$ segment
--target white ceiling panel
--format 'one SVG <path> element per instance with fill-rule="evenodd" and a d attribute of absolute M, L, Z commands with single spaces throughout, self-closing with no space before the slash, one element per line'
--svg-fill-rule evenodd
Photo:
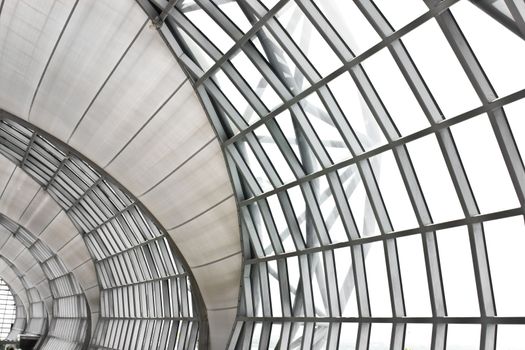
<path fill-rule="evenodd" d="M 86 298 L 90 306 L 92 312 L 93 311 L 98 311 L 99 303 L 99 301 L 98 303 L 100 291 L 97 285 L 85 291 Z"/>
<path fill-rule="evenodd" d="M 199 268 L 192 269 L 197 282 L 201 288 L 204 300 L 208 309 L 213 309 L 233 307 L 237 306 L 238 300 L 238 295 L 240 279 L 240 270 L 242 262 L 241 253 L 209 265 Z"/>
<path fill-rule="evenodd" d="M 66 244 L 76 235 L 78 235 L 78 231 L 75 227 L 71 222 L 69 218 L 65 212 L 61 211 L 39 237 L 40 239 L 48 245 L 56 252 Z"/>
<path fill-rule="evenodd" d="M 11 285 L 15 286 L 15 281 L 19 280 L 18 276 L 17 276 L 13 270 L 6 265 L 6 268 L 1 272 L 1 276 L 5 281 Z M 17 287 L 20 288 L 21 284 Z"/>
<path fill-rule="evenodd" d="M 120 180 L 132 193 L 141 194 L 146 191 L 167 176 L 200 149 L 207 142 L 213 138 L 214 134 L 202 109 L 190 83 L 186 81 L 180 89 L 127 146 L 106 169 L 111 174 Z"/>
<path fill-rule="evenodd" d="M 18 240 L 11 236 L 0 250 L 0 253 L 11 261 L 14 261 L 22 251 L 26 249 Z"/>
<path fill-rule="evenodd" d="M 9 269 L 10 269 L 6 262 L 2 259 L 0 259 L 0 275 L 2 274 L 4 270 Z"/>
<path fill-rule="evenodd" d="M 9 287 L 16 293 L 22 295 L 24 290 L 25 290 L 20 280 L 15 275 L 15 278 L 9 282 Z"/>
<path fill-rule="evenodd" d="M 145 27 L 96 99 L 69 142 L 71 146 L 82 151 L 85 155 L 103 167 L 143 125 L 180 85 L 186 77 L 176 62 L 171 53 L 158 34 L 155 28 Z"/>
<path fill-rule="evenodd" d="M 238 232 L 238 222 L 236 216 L 237 210 L 234 198 L 230 198 L 200 216 L 177 228 L 168 232 L 177 244 L 180 250 L 184 252 L 188 262 L 191 267 L 208 263 L 225 257 L 240 251 L 240 244 Z"/>
<path fill-rule="evenodd" d="M 29 120 L 62 140 L 67 140 L 76 124 L 116 65 L 130 43 L 146 20 L 146 15 L 135 1 L 123 0 L 99 0 L 95 1 L 80 1 L 74 13 L 54 54 L 38 92 Z"/>
<path fill-rule="evenodd" d="M 169 177 L 148 193 L 140 198 L 147 207 L 154 212 L 164 226 L 169 229 L 184 222 L 205 211 L 230 195 L 232 191 L 219 146 L 215 142 L 210 144 L 188 161 Z"/>
<path fill-rule="evenodd" d="M 11 161 L 2 155 L 0 155 L 0 191 L 3 191 L 10 178 L 12 174 L 15 169 L 16 165 Z"/>
<path fill-rule="evenodd" d="M 14 113 L 23 118 L 27 118 L 29 107 L 35 90 L 45 66 L 73 5 L 75 0 L 12 0 L 5 1 L 0 18 L 0 77 L 0 105 L 7 110 Z"/>
<path fill-rule="evenodd" d="M 89 260 L 75 268 L 73 272 L 78 281 L 85 290 L 89 289 L 98 284 L 95 267 L 93 261 Z"/>
<path fill-rule="evenodd" d="M 12 235 L 12 233 L 4 227 L 5 226 L 0 225 L 0 249 L 4 246 L 7 241 Z"/>
<path fill-rule="evenodd" d="M 228 340 L 230 336 L 237 311 L 236 307 L 232 309 L 218 310 L 208 310 L 208 318 L 210 326 L 209 330 L 210 334 L 210 338 L 214 340 L 211 345 L 210 350 L 221 350 L 226 349 Z"/>
<path fill-rule="evenodd" d="M 68 271 L 73 271 L 76 267 L 90 259 L 90 257 L 84 242 L 80 235 L 77 235 L 72 239 L 64 246 L 57 253 L 66 267 Z"/>
<path fill-rule="evenodd" d="M 41 189 L 40 190 L 18 222 L 37 237 L 50 223 L 57 215 L 61 209 L 59 205 L 55 201 L 49 194 Z"/>
<path fill-rule="evenodd" d="M 32 285 L 36 287 L 39 284 L 44 280 L 45 280 L 47 284 L 47 281 L 39 264 L 35 264 L 30 270 L 26 271 L 25 275 L 27 279 L 31 284 Z"/>
<path fill-rule="evenodd" d="M 19 272 L 25 273 L 36 261 L 34 257 L 33 257 L 28 249 L 26 249 L 22 251 L 22 252 L 16 259 L 12 261 L 15 266 L 21 271 Z"/>
<path fill-rule="evenodd" d="M 11 177 L 3 193 L 0 198 L 0 212 L 14 220 L 17 220 L 23 213 L 35 196 L 40 187 L 37 183 L 22 170 L 18 167 Z"/>

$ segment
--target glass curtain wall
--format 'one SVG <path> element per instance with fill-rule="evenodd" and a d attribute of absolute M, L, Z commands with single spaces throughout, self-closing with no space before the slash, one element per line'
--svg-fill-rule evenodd
<path fill-rule="evenodd" d="M 507 349 L 518 349 L 525 341 L 524 213 L 525 198 L 525 170 L 522 157 L 525 151 L 525 77 L 524 6 L 522 1 L 388 0 L 244 0 L 234 1 L 200 0 L 150 1 L 160 15 L 154 21 L 191 79 L 220 140 L 237 196 L 244 254 L 239 309 L 229 349 Z"/>

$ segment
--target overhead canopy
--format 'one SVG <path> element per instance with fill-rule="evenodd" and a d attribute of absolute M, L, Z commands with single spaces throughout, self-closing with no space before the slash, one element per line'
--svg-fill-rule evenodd
<path fill-rule="evenodd" d="M 178 348 L 352 348 L 364 349 L 374 346 L 397 349 L 425 346 L 443 350 L 467 346 L 513 350 L 525 328 L 524 281 L 510 270 L 523 271 L 525 184 L 523 118 L 524 107 L 525 9 L 520 1 L 412 0 L 400 4 L 384 0 L 328 1 L 103 0 L 92 2 L 69 0 L 4 0 L 0 17 L 0 124 L 0 150 L 9 160 L 14 182 L 0 211 L 16 223 L 31 202 L 42 204 L 38 211 L 46 214 L 29 231 L 48 244 L 74 275 L 80 260 L 95 265 L 98 287 L 89 271 L 77 278 L 91 305 L 100 302 L 100 319 L 88 317 L 94 331 L 90 346 L 101 349 Z M 52 222 L 53 213 L 61 213 L 66 229 L 45 236 L 42 223 Z M 68 234 L 83 257 L 70 257 L 56 239 Z M 8 258 L 26 273 L 29 252 Z M 51 294 L 40 280 L 31 280 L 44 299 Z M 8 272 L 14 285 L 23 273 Z"/>
<path fill-rule="evenodd" d="M 133 0 L 88 2 L 75 1 L 5 1 L 0 17 L 0 107 L 4 110 L 4 136 L 8 141 L 1 144 L 2 151 L 36 180 L 42 193 L 50 193 L 65 216 L 75 226 L 64 231 L 79 238 L 74 241 L 86 245 L 101 282 L 101 315 L 93 345 L 109 348 L 123 348 L 131 346 L 128 342 L 143 341 L 145 335 L 138 332 L 135 340 L 117 336 L 109 331 L 129 318 L 138 318 L 130 327 L 150 326 L 158 320 L 156 328 L 144 329 L 154 341 L 183 343 L 187 347 L 197 340 L 197 328 L 187 328 L 188 340 L 180 340 L 174 327 L 172 332 L 161 330 L 181 318 L 204 327 L 199 342 L 207 345 L 207 314 L 212 348 L 224 348 L 236 314 L 241 265 L 236 207 L 221 151 L 197 97 L 183 71 L 142 8 Z M 159 298 L 171 296 L 169 283 L 179 290 L 190 283 L 192 298 L 188 300 L 173 297 L 181 309 L 150 311 L 156 297 L 144 305 L 148 311 L 129 310 L 126 302 L 157 291 Z M 123 199 L 122 206 L 106 203 L 98 195 L 110 190 Z M 150 270 L 160 264 L 167 270 Z M 147 229 L 135 220 L 146 220 Z M 189 310 L 182 310 L 183 303 L 189 303 Z M 56 214 L 48 207 L 49 219 Z M 144 346 L 163 347 L 155 342 Z M 141 272 L 135 276 L 130 275 L 131 270 Z M 123 246 L 119 241 L 128 240 Z"/>

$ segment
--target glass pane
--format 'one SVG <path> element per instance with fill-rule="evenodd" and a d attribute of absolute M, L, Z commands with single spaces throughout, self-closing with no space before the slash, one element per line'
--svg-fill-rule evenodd
<path fill-rule="evenodd" d="M 446 300 L 447 312 L 449 316 L 479 316 L 479 310 L 478 300 L 468 234 L 466 227 L 458 227 L 437 232 L 437 237 L 443 282 Z"/>
<path fill-rule="evenodd" d="M 498 325 L 497 330 L 497 339 L 496 350 L 519 350 L 523 349 L 523 344 L 525 344 L 525 325 Z"/>
<path fill-rule="evenodd" d="M 351 157 L 351 154 L 347 147 L 341 134 L 328 113 L 321 100 L 317 94 L 311 94 L 302 100 L 300 104 L 304 111 L 306 116 L 333 162 L 336 163 Z"/>
<path fill-rule="evenodd" d="M 451 128 L 457 148 L 464 166 L 471 186 L 481 213 L 486 213 L 513 208 L 519 206 L 515 192 L 506 166 L 489 121 L 486 115 L 482 115 L 456 125 Z"/>
<path fill-rule="evenodd" d="M 343 323 L 341 326 L 340 339 L 339 344 L 339 348 L 342 349 L 355 350 L 356 346 L 358 327 L 358 323 Z"/>
<path fill-rule="evenodd" d="M 380 234 L 379 228 L 376 221 L 369 199 L 366 193 L 364 185 L 356 165 L 353 165 L 342 169 L 338 172 L 343 184 L 345 194 L 350 206 L 354 220 L 361 237 L 371 236 Z"/>
<path fill-rule="evenodd" d="M 431 316 L 431 311 L 425 261 L 421 238 L 419 234 L 397 239 L 397 247 L 401 272 L 402 282 L 405 302 L 406 316 Z"/>
<path fill-rule="evenodd" d="M 407 144 L 407 147 L 428 207 L 432 216 L 433 222 L 440 222 L 452 220 L 460 218 L 464 216 L 454 187 L 442 153 L 438 143 L 434 135 L 430 135 Z"/>
<path fill-rule="evenodd" d="M 372 83 L 398 129 L 402 135 L 407 135 L 429 126 L 429 124 L 415 97 L 393 58 L 387 49 L 383 49 L 372 56 L 362 63 Z"/>
<path fill-rule="evenodd" d="M 278 21 L 282 24 L 297 45 L 312 64 L 321 75 L 325 76 L 331 73 L 342 65 L 342 61 L 338 58 L 327 43 L 304 14 L 294 2 L 289 2 L 282 11 L 279 12 L 277 16 Z"/>
<path fill-rule="evenodd" d="M 447 344 L 446 349 L 449 350 L 478 350 L 480 342 L 480 325 L 452 324 L 448 326 L 447 338 L 446 340 Z"/>
<path fill-rule="evenodd" d="M 316 184 L 318 187 L 318 200 L 325 223 L 332 243 L 348 241 L 348 236 L 342 224 L 338 209 L 337 207 L 326 177 L 321 177 L 317 179 Z"/>
<path fill-rule="evenodd" d="M 266 155 L 272 163 L 282 182 L 285 183 L 290 182 L 296 179 L 286 159 L 283 155 L 275 141 L 275 140 L 265 125 L 263 125 L 254 130 L 254 133 L 259 141 L 262 148 L 265 151 Z"/>
<path fill-rule="evenodd" d="M 371 308 L 372 316 L 377 317 L 392 316 L 389 288 L 384 252 L 383 243 L 379 242 L 374 243 L 364 245 L 365 263 L 369 296 Z"/>
<path fill-rule="evenodd" d="M 400 230 L 412 228 L 418 226 L 418 224 L 397 164 L 392 152 L 388 151 L 371 158 L 371 162 L 380 191 L 394 229 L 395 230 Z"/>
<path fill-rule="evenodd" d="M 231 58 L 231 62 L 250 86 L 257 94 L 258 97 L 262 100 L 266 107 L 270 110 L 276 107 L 282 103 L 281 99 L 267 81 L 257 69 L 256 67 L 244 52 L 240 51 Z"/>
<path fill-rule="evenodd" d="M 356 86 L 349 73 L 344 73 L 329 83 L 328 86 L 333 94 L 338 104 L 348 121 L 350 126 L 356 135 L 361 144 L 362 148 L 366 151 L 377 147 L 386 143 L 386 140 L 383 134 L 366 103 Z"/>
<path fill-rule="evenodd" d="M 342 37 L 347 44 L 356 56 L 380 41 L 380 37 L 356 6 L 354 2 L 345 0 L 333 0 L 329 1 L 321 0 L 314 0 L 314 2 L 320 9 L 327 18 L 331 24 Z M 352 18 L 351 22 L 347 18 Z"/>
<path fill-rule="evenodd" d="M 430 350 L 431 341 L 432 335 L 432 325 L 428 324 L 408 324 L 406 329 L 404 349 L 407 350 Z"/>
<path fill-rule="evenodd" d="M 481 105 L 481 103 L 466 75 L 440 28 L 434 19 L 432 19 L 409 33 L 402 39 L 417 67 L 442 111 L 446 117 L 452 117 Z"/>
<path fill-rule="evenodd" d="M 271 349 L 276 347 L 280 339 L 281 329 L 282 325 L 280 324 L 272 324 L 272 328 L 270 336 L 270 342 L 269 344 Z"/>
<path fill-rule="evenodd" d="M 358 313 L 356 299 L 354 276 L 352 262 L 352 258 L 350 252 L 350 248 L 342 248 L 334 250 L 334 255 L 336 267 L 336 274 L 338 286 L 341 309 L 343 317 L 357 317 Z M 345 334 L 342 331 L 341 334 Z"/>
<path fill-rule="evenodd" d="M 374 2 L 379 8 L 387 19 L 392 25 L 395 29 L 399 29 L 427 11 L 427 9 L 423 1 L 419 0 L 403 0 L 401 3 L 393 1 L 387 0 L 374 0 Z"/>
<path fill-rule="evenodd" d="M 499 95 L 503 96 L 522 89 L 525 78 L 525 71 L 523 68 L 523 63 L 525 59 L 525 41 L 470 2 L 468 1 L 460 1 L 452 7 L 453 14 L 491 82 Z"/>
<path fill-rule="evenodd" d="M 373 323 L 375 324 L 372 324 L 370 337 L 369 350 L 385 350 L 390 348 L 390 343 L 392 328 L 392 324 Z"/>
<path fill-rule="evenodd" d="M 525 277 L 524 273 L 525 261 L 525 256 L 523 252 L 525 249 L 525 228 L 523 217 L 519 216 L 500 220 L 489 221 L 484 224 L 486 241 L 493 287 L 495 296 L 496 306 L 498 316 L 521 316 L 525 314 Z"/>
<path fill-rule="evenodd" d="M 230 47 L 234 45 L 234 42 L 229 36 L 204 10 L 198 9 L 198 10 L 186 12 L 186 15 L 191 22 L 200 30 L 204 33 L 209 40 L 223 52 L 221 53 L 226 53 Z"/>

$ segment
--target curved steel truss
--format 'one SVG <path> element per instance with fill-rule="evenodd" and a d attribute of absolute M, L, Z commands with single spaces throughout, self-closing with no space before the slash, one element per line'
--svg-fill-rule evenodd
<path fill-rule="evenodd" d="M 107 174 L 85 160 L 82 156 L 44 132 L 6 112 L 0 114 L 0 152 L 10 159 L 41 185 L 56 201 L 68 215 L 79 231 L 94 261 L 100 288 L 100 317 L 91 338 L 90 349 L 125 349 L 144 348 L 167 349 L 181 348 L 186 349 L 195 348 L 198 344 L 200 328 L 206 330 L 206 322 L 200 307 L 202 302 L 186 266 L 180 259 L 170 238 L 137 199 L 124 190 Z M 12 223 L 3 220 L 2 224 L 12 231 L 30 249 L 36 250 L 34 256 L 43 259 L 43 265 L 50 261 L 38 249 L 35 239 Z M 72 305 L 57 305 L 53 310 L 53 316 L 74 317 L 81 309 Z M 54 327 L 52 323 L 50 332 L 81 332 L 89 337 L 89 330 L 85 327 L 60 324 Z M 48 339 L 50 349 L 77 349 L 66 342 L 58 340 L 71 338 L 60 333 L 54 338 Z M 64 275 L 56 271 L 60 264 L 47 267 L 42 265 L 46 273 Z M 78 342 L 78 349 L 88 346 L 88 341 Z M 58 283 L 59 277 L 49 279 Z"/>
<path fill-rule="evenodd" d="M 142 1 L 143 7 L 154 6 L 159 15 L 151 17 L 190 76 L 222 144 L 238 200 L 244 252 L 244 268 L 238 314 L 229 349 L 266 349 L 407 348 L 458 349 L 463 346 L 485 349 L 514 348 L 525 324 L 523 297 L 510 290 L 525 290 L 522 277 L 524 240 L 525 170 L 520 154 L 523 150 L 524 76 L 524 41 L 513 33 L 523 33 L 523 2 L 510 0 L 480 5 L 495 17 L 489 17 L 468 1 L 436 0 L 398 2 L 365 0 L 345 1 L 318 1 L 314 0 L 166 1 Z M 503 15 L 507 17 L 507 28 L 501 25 Z"/>

